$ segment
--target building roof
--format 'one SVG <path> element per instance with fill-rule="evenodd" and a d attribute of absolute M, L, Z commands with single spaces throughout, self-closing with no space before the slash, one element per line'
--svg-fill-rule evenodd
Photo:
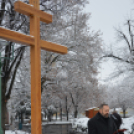
<path fill-rule="evenodd" d="M 92 109 L 98 109 L 98 107 L 92 107 L 85 110 L 88 111 Z"/>

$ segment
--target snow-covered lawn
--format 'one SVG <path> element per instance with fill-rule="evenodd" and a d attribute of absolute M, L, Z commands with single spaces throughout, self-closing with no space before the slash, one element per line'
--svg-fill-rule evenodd
<path fill-rule="evenodd" d="M 29 134 L 29 133 L 22 131 L 18 130 L 16 131 L 7 130 L 6 129 L 5 134 Z"/>
<path fill-rule="evenodd" d="M 129 118 L 122 118 L 123 120 L 123 124 L 121 125 L 121 129 L 126 128 L 124 129 L 128 129 L 129 130 L 125 131 L 125 134 L 130 134 L 131 131 L 132 133 L 132 128 L 131 127 L 134 122 L 134 116 L 133 116 Z M 76 119 L 72 120 L 72 127 L 75 128 L 83 128 L 83 129 L 87 128 L 87 125 L 89 118 L 78 118 L 80 119 Z"/>
<path fill-rule="evenodd" d="M 70 120 L 72 124 L 72 128 L 78 128 L 76 127 L 86 129 L 87 127 L 87 125 L 89 118 L 85 118 L 87 117 L 83 118 L 75 119 Z M 125 134 L 130 134 L 132 132 L 132 128 L 131 127 L 134 122 L 134 116 L 133 116 L 129 118 L 123 118 L 123 124 L 121 125 L 121 129 L 126 128 L 124 129 L 128 129 L 129 130 L 125 131 Z M 20 130 L 16 131 L 16 133 L 14 131 L 8 130 L 7 130 L 5 134 L 28 134 L 30 134 L 23 131 L 18 131 Z M 59 122 L 62 123 L 64 122 Z"/>
<path fill-rule="evenodd" d="M 72 128 L 76 128 L 79 127 L 83 128 L 87 128 L 87 123 L 89 119 L 90 118 L 85 118 L 87 117 L 83 118 L 75 119 L 71 120 L 72 124 Z"/>
<path fill-rule="evenodd" d="M 134 116 L 133 116 L 129 118 L 123 118 L 123 125 L 122 123 L 121 128 L 124 128 L 129 129 L 124 133 L 126 134 L 130 134 L 131 131 L 132 133 L 132 127 L 131 129 L 132 125 L 133 123 L 134 125 Z"/>

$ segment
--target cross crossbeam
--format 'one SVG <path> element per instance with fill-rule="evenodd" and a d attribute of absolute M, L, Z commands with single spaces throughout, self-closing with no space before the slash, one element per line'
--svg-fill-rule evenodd
<path fill-rule="evenodd" d="M 52 21 L 52 15 L 49 14 L 35 8 L 34 6 L 26 4 L 20 1 L 16 1 L 18 2 L 15 2 L 14 8 L 16 9 L 14 10 L 25 15 L 30 16 L 28 17 L 33 16 L 37 16 L 41 19 L 39 20 L 46 23 L 51 23 Z"/>
<path fill-rule="evenodd" d="M 27 35 L 20 33 L 19 33 L 15 31 L 13 31 L 0 27 L 0 38 L 2 38 L 6 40 L 13 41 L 13 42 L 25 44 L 29 46 L 34 46 L 35 39 L 34 36 Z M 55 43 L 50 42 L 42 40 L 40 40 L 41 49 L 54 52 L 60 53 L 62 54 L 66 54 L 67 52 L 67 47 L 60 45 L 59 45 Z"/>
<path fill-rule="evenodd" d="M 13 31 L 0 27 L 0 38 L 2 38 L 6 40 L 12 41 L 18 43 L 26 44 L 30 46 L 31 44 L 31 46 L 34 45 L 34 41 L 35 41 L 33 36 L 29 36 L 15 31 Z"/>
<path fill-rule="evenodd" d="M 67 53 L 67 47 L 56 44 L 55 43 L 42 40 L 40 40 L 41 48 L 45 50 L 58 53 L 65 54 Z"/>

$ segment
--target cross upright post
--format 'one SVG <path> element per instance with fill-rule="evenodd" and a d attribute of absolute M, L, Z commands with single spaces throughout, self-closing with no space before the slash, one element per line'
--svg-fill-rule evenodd
<path fill-rule="evenodd" d="M 40 18 L 36 15 L 32 17 L 30 17 L 30 35 L 31 35 L 35 37 L 34 46 L 32 46 L 30 47 L 31 71 L 31 133 L 34 134 L 40 134 L 42 133 L 41 122 L 41 89 L 41 67 L 40 46 Z M 39 0 L 30 0 L 30 4 L 31 4 L 37 9 L 39 9 Z"/>
<path fill-rule="evenodd" d="M 20 33 L 13 31 L 8 30 L 1 27 L 0 28 L 0 38 L 15 42 L 22 43 L 26 45 L 30 46 L 31 67 L 31 133 L 34 134 L 42 134 L 41 121 L 41 64 L 40 49 L 43 49 L 49 51 L 65 54 L 67 53 L 67 47 L 56 44 L 51 42 L 45 41 L 40 39 L 40 21 L 42 21 L 46 23 L 51 23 L 52 21 L 52 15 L 49 14 L 39 10 L 39 0 L 31 0 L 29 1 L 32 6 L 31 6 L 20 1 L 15 2 L 15 3 L 14 7 L 17 12 L 21 13 L 30 17 L 30 36 Z"/>

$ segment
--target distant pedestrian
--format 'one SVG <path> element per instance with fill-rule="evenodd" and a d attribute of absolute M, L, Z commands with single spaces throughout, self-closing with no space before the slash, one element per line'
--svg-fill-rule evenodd
<path fill-rule="evenodd" d="M 120 127 L 122 123 L 122 119 L 120 115 L 117 113 L 115 112 L 111 115 L 114 121 L 114 126 L 116 129 L 117 131 L 113 134 L 124 134 L 124 131 L 128 129 L 120 129 Z"/>
<path fill-rule="evenodd" d="M 99 108 L 99 112 L 95 115 L 97 116 L 95 116 L 88 121 L 88 134 L 112 134 L 117 130 L 114 126 L 114 121 L 111 117 L 110 115 L 109 117 L 109 108 L 108 104 L 101 104 Z"/>

